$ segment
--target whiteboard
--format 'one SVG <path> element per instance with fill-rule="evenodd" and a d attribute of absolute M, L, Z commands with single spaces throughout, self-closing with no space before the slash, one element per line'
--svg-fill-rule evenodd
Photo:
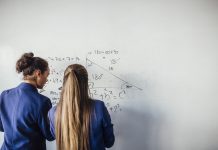
<path fill-rule="evenodd" d="M 51 70 L 48 83 L 40 92 L 49 97 L 54 105 L 58 102 L 59 94 L 62 81 L 63 70 L 71 63 L 79 63 L 87 67 L 89 77 L 90 95 L 94 98 L 104 101 L 110 113 L 114 126 L 116 142 L 111 150 L 195 150 L 207 150 L 218 149 L 217 138 L 218 133 L 217 129 L 218 123 L 217 113 L 218 81 L 218 37 L 218 15 L 217 2 L 208 0 L 194 1 L 150 1 L 146 0 L 126 1 L 118 0 L 102 1 L 35 1 L 31 0 L 9 1 L 0 1 L 0 66 L 1 70 L 0 79 L 0 92 L 18 85 L 22 80 L 22 76 L 15 73 L 15 61 L 25 52 L 32 51 L 37 56 L 47 59 Z M 47 142 L 47 150 L 55 150 L 55 142 Z M 3 141 L 3 133 L 0 133 L 0 145 Z"/>

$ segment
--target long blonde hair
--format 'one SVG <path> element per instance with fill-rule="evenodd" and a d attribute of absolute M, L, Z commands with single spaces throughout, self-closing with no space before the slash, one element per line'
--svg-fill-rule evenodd
<path fill-rule="evenodd" d="M 89 128 L 91 112 L 91 101 L 88 95 L 88 74 L 85 68 L 81 65 L 77 64 L 74 64 L 67 67 L 64 73 L 64 80 L 62 89 L 61 93 L 61 97 L 57 107 L 55 119 L 56 139 L 57 150 L 90 150 L 89 141 Z"/>

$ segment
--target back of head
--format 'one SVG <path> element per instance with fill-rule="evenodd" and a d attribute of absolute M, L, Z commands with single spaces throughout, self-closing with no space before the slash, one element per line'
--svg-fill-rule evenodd
<path fill-rule="evenodd" d="M 64 78 L 63 87 L 61 92 L 61 96 L 59 104 L 57 105 L 56 118 L 56 135 L 57 149 L 60 150 L 64 149 L 85 150 L 89 150 L 89 127 L 91 108 L 91 103 L 88 94 L 88 75 L 87 71 L 83 65 L 77 64 L 72 64 L 66 68 L 64 74 Z"/>
<path fill-rule="evenodd" d="M 30 53 L 25 53 L 17 60 L 16 65 L 16 71 L 19 73 L 23 73 L 24 78 L 25 80 L 27 76 L 31 76 L 36 69 L 39 69 L 40 70 L 42 74 L 48 69 L 48 62 L 45 60 L 39 57 L 34 57 L 34 55 L 31 51 Z"/>
<path fill-rule="evenodd" d="M 64 73 L 64 84 L 65 86 L 65 82 L 68 78 L 70 73 L 72 75 L 74 75 L 70 77 L 74 77 L 74 79 L 78 81 L 78 85 L 80 89 L 80 92 L 82 92 L 82 96 L 81 94 L 82 97 L 85 93 L 87 96 L 88 92 L 88 75 L 87 71 L 84 66 L 83 66 L 79 64 L 71 64 L 73 65 L 69 65 L 66 69 Z"/>

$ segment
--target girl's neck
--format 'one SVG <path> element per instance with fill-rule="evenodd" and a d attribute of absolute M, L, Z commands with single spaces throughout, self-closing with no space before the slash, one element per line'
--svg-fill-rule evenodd
<path fill-rule="evenodd" d="M 25 83 L 28 83 L 32 85 L 37 88 L 36 82 L 32 80 L 24 80 Z"/>

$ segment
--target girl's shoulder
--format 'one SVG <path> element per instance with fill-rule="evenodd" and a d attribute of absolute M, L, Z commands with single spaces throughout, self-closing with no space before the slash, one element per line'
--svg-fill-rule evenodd
<path fill-rule="evenodd" d="M 91 101 L 93 106 L 96 107 L 104 107 L 105 105 L 103 101 L 95 99 L 92 99 Z"/>
<path fill-rule="evenodd" d="M 58 106 L 53 106 L 49 111 L 48 113 L 51 115 L 55 114 L 57 107 Z"/>
<path fill-rule="evenodd" d="M 93 100 L 92 101 L 92 107 L 95 113 L 99 114 L 103 114 L 106 110 L 107 109 L 104 102 L 100 100 L 95 100 L 97 99 Z"/>

